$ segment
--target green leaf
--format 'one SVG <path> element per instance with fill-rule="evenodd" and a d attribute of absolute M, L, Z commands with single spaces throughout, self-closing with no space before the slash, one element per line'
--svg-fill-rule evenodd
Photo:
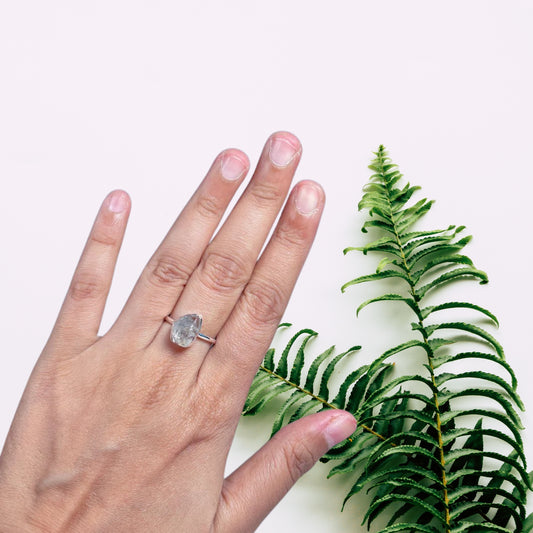
<path fill-rule="evenodd" d="M 501 508 L 505 505 L 498 503 L 493 502 L 491 503 L 486 503 L 477 501 L 473 502 L 472 501 L 468 502 L 459 503 L 455 508 L 450 514 L 452 519 L 454 519 L 459 516 L 467 510 L 474 508 L 478 511 L 482 511 L 496 508 L 497 509 Z M 514 509 L 510 507 L 506 506 L 512 514 L 516 522 L 519 523 L 521 522 L 521 518 L 518 512 Z"/>
<path fill-rule="evenodd" d="M 370 251 L 387 251 L 389 248 L 395 252 L 397 252 L 399 249 L 396 238 L 391 236 L 384 236 L 362 247 L 357 247 L 353 249 L 354 250 L 361 251 L 365 255 Z M 352 249 L 348 248 L 347 247 L 346 251 L 352 251 Z"/>
<path fill-rule="evenodd" d="M 372 405 L 382 401 L 386 394 L 400 385 L 409 382 L 419 382 L 425 385 L 429 389 L 428 392 L 433 393 L 437 391 L 433 383 L 429 379 L 419 375 L 409 375 L 405 376 L 401 376 L 392 380 L 371 395 L 367 400 L 367 404 Z"/>
<path fill-rule="evenodd" d="M 404 273 L 394 270 L 386 270 L 376 273 L 359 277 L 346 283 L 341 287 L 341 291 L 344 292 L 350 286 L 361 283 L 366 282 L 389 278 L 396 277 L 402 278 L 410 284 L 410 280 Z"/>
<path fill-rule="evenodd" d="M 418 251 L 427 250 L 426 245 L 434 243 L 447 243 L 451 241 L 456 235 L 460 231 L 465 228 L 462 225 L 459 229 L 458 227 L 455 232 L 449 234 L 445 234 L 433 235 L 417 239 L 413 239 L 408 242 L 403 244 L 402 250 L 406 258 L 408 258 Z"/>
<path fill-rule="evenodd" d="M 516 411 L 508 400 L 500 393 L 489 389 L 475 388 L 470 388 L 452 392 L 447 391 L 439 393 L 439 399 L 441 403 L 446 403 L 456 398 L 468 396 L 479 397 L 484 397 L 491 398 L 501 405 L 516 427 L 520 429 L 523 429 L 520 419 Z"/>
<path fill-rule="evenodd" d="M 376 273 L 383 271 L 386 266 L 391 265 L 396 265 L 401 267 L 403 265 L 397 261 L 388 257 L 383 257 L 385 258 L 381 259 L 376 268 Z"/>
<path fill-rule="evenodd" d="M 464 267 L 466 268 L 458 268 L 443 274 L 434 280 L 421 287 L 416 289 L 416 294 L 420 300 L 427 294 L 427 292 L 439 286 L 457 279 L 466 277 L 471 278 L 478 278 L 481 284 L 487 283 L 488 281 L 487 275 L 483 272 L 474 268 Z"/>
<path fill-rule="evenodd" d="M 305 361 L 305 356 L 304 354 L 306 346 L 310 339 L 317 335 L 316 332 L 312 332 L 303 340 L 299 348 L 292 367 L 290 375 L 289 380 L 294 383 L 300 383 L 301 374 Z"/>
<path fill-rule="evenodd" d="M 458 489 L 451 488 L 449 494 L 451 495 L 455 494 L 455 490 L 463 490 L 464 486 L 460 483 L 462 478 L 466 476 L 476 475 L 480 478 L 492 479 L 486 487 L 497 486 L 501 486 L 503 482 L 507 482 L 513 486 L 514 490 L 518 490 L 523 500 L 526 496 L 526 489 L 522 481 L 522 480 L 511 474 L 512 466 L 508 464 L 502 464 L 498 470 L 487 471 L 487 470 L 480 471 L 479 469 L 462 469 L 453 473 L 448 476 L 448 487 L 458 483 Z M 511 452 L 510 457 L 515 458 L 517 457 Z"/>
<path fill-rule="evenodd" d="M 461 487 L 461 489 L 454 491 L 449 499 L 450 504 L 458 503 L 458 510 L 460 507 L 459 500 L 464 499 L 472 500 L 479 494 L 485 495 L 489 494 L 492 496 L 506 496 L 514 507 L 520 510 L 520 512 L 517 516 L 523 517 L 524 509 L 522 502 L 518 499 L 508 493 L 508 491 L 498 487 L 491 487 L 479 485 L 480 486 L 471 486 Z M 494 500 L 489 500 L 485 501 L 477 498 L 476 503 L 482 503 L 484 507 L 490 508 L 494 502 Z"/>
<path fill-rule="evenodd" d="M 385 295 L 378 297 L 373 298 L 368 300 L 363 303 L 357 308 L 356 315 L 358 316 L 360 311 L 365 307 L 370 304 L 375 302 L 384 301 L 401 301 L 407 304 L 415 313 L 419 310 L 415 300 L 413 298 L 402 296 L 398 294 L 385 294 Z"/>
<path fill-rule="evenodd" d="M 338 460 L 347 459 L 351 460 L 357 453 L 367 448 L 376 438 L 374 435 L 363 431 L 358 435 L 352 435 L 350 439 L 339 444 L 324 455 L 321 459 L 322 463 L 333 459 Z M 329 472 L 328 477 L 330 477 L 339 471 L 340 463 Z"/>
<path fill-rule="evenodd" d="M 247 409 L 246 414 L 250 415 L 252 414 L 256 414 L 262 410 L 267 404 L 277 396 L 289 390 L 291 390 L 291 386 L 287 384 L 282 382 L 278 382 L 277 384 L 274 384 L 269 387 L 264 389 L 264 394 Z"/>
<path fill-rule="evenodd" d="M 338 355 L 333 359 L 329 362 L 324 371 L 321 381 L 318 395 L 322 398 L 329 400 L 329 393 L 328 384 L 329 380 L 333 373 L 338 363 L 345 357 L 355 351 L 360 349 L 360 346 L 356 346 Z"/>
<path fill-rule="evenodd" d="M 435 260 L 435 256 L 454 255 L 468 244 L 471 240 L 471 236 L 467 236 L 453 243 L 440 243 L 423 249 L 412 255 L 408 258 L 407 263 L 410 269 L 414 269 L 417 264 L 422 260 L 426 261 L 430 259 Z"/>
<path fill-rule="evenodd" d="M 430 236 L 441 234 L 455 229 L 455 225 L 450 225 L 447 229 L 418 231 L 415 232 L 405 233 L 398 236 L 403 245 L 407 243 L 413 239 L 417 239 L 421 237 L 425 237 Z"/>
<path fill-rule="evenodd" d="M 414 339 L 403 343 L 395 347 L 390 349 L 385 352 L 372 363 L 369 370 L 369 373 L 373 373 L 374 369 L 380 367 L 384 361 L 404 351 L 408 350 L 412 348 L 421 348 L 427 352 L 430 356 L 432 352 L 429 346 L 425 343 L 419 340 Z"/>
<path fill-rule="evenodd" d="M 437 330 L 449 329 L 465 331 L 479 337 L 491 345 L 492 345 L 498 355 L 503 359 L 505 359 L 503 348 L 497 340 L 485 330 L 475 325 L 469 324 L 462 322 L 447 322 L 449 323 L 436 324 L 424 327 L 427 334 L 430 335 Z M 420 327 L 416 324 L 413 326 L 417 329 Z"/>
<path fill-rule="evenodd" d="M 379 228 L 390 232 L 390 231 L 394 232 L 394 225 L 384 220 L 374 219 L 372 220 L 367 220 L 362 227 L 361 231 L 365 233 L 368 231 L 368 228 Z"/>
<path fill-rule="evenodd" d="M 275 372 L 279 375 L 285 378 L 288 376 L 288 356 L 293 345 L 298 338 L 302 335 L 307 334 L 310 336 L 315 336 L 318 334 L 314 331 L 309 329 L 302 329 L 295 334 L 289 341 L 287 345 L 283 351 L 281 356 L 278 362 Z"/>
<path fill-rule="evenodd" d="M 521 445 L 522 441 L 519 427 L 507 416 L 501 413 L 484 409 L 465 409 L 461 410 L 456 410 L 447 412 L 441 414 L 441 422 L 444 424 L 463 416 L 479 416 L 496 420 L 500 422 L 510 430 L 517 442 Z"/>
<path fill-rule="evenodd" d="M 512 447 L 521 459 L 525 468 L 526 464 L 526 459 L 521 444 L 516 442 L 514 439 L 501 431 L 489 428 L 456 428 L 458 429 L 448 430 L 443 437 L 443 445 L 452 444 L 458 437 L 469 435 L 489 436 L 494 437 L 508 444 Z"/>
<path fill-rule="evenodd" d="M 404 204 L 409 201 L 412 196 L 416 191 L 422 189 L 418 186 L 411 187 L 408 183 L 401 191 L 397 190 L 391 194 L 391 199 L 393 203 L 399 203 Z"/>
<path fill-rule="evenodd" d="M 298 408 L 291 416 L 289 422 L 293 422 L 302 418 L 313 411 L 322 405 L 313 398 L 312 398 L 300 404 Z"/>
<path fill-rule="evenodd" d="M 345 379 L 341 385 L 338 392 L 336 396 L 331 403 L 336 407 L 342 409 L 346 408 L 347 404 L 347 394 L 350 387 L 355 384 L 358 380 L 368 369 L 368 364 L 351 372 Z"/>
<path fill-rule="evenodd" d="M 435 312 L 447 309 L 458 308 L 466 308 L 476 310 L 483 314 L 491 319 L 496 326 L 499 326 L 499 323 L 495 315 L 488 310 L 484 308 L 477 305 L 466 302 L 447 302 L 442 304 L 429 307 L 427 307 L 421 310 L 421 314 L 423 319 L 427 318 L 431 314 Z"/>
<path fill-rule="evenodd" d="M 473 267 L 473 263 L 471 259 L 464 255 L 456 254 L 451 255 L 445 255 L 436 257 L 430 260 L 422 267 L 412 272 L 411 276 L 415 283 L 418 284 L 422 277 L 427 274 L 436 267 L 442 268 L 446 265 L 457 264 L 465 264 Z"/>
<path fill-rule="evenodd" d="M 286 416 L 292 407 L 299 402 L 304 400 L 305 396 L 301 394 L 299 390 L 294 390 L 288 398 L 278 413 L 274 421 L 271 434 L 271 437 L 283 426 L 284 420 Z"/>
<path fill-rule="evenodd" d="M 319 369 L 324 362 L 330 357 L 334 350 L 334 345 L 326 350 L 316 357 L 310 366 L 304 386 L 305 390 L 314 391 L 316 386 L 316 380 Z"/>
<path fill-rule="evenodd" d="M 431 207 L 434 201 L 429 201 L 424 198 L 416 203 L 411 207 L 400 211 L 399 206 L 396 211 L 397 215 L 395 221 L 396 232 L 400 234 L 404 232 L 409 228 L 425 214 Z"/>
<path fill-rule="evenodd" d="M 267 352 L 264 359 L 263 364 L 263 366 L 269 370 L 273 371 L 275 367 L 274 358 L 275 352 L 274 348 L 270 348 Z"/>
<path fill-rule="evenodd" d="M 419 498 L 407 495 L 402 495 L 397 494 L 393 495 L 387 495 L 379 499 L 372 504 L 366 514 L 363 520 L 363 524 L 365 522 L 370 514 L 375 508 L 383 503 L 388 502 L 406 501 L 412 504 L 417 507 L 422 508 L 436 518 L 440 523 L 445 524 L 442 512 L 438 511 L 435 507 L 426 503 Z"/>
<path fill-rule="evenodd" d="M 445 373 L 439 375 L 435 377 L 437 385 L 441 385 L 448 382 L 458 379 L 467 379 L 474 378 L 491 382 L 504 389 L 517 405 L 517 406 L 523 410 L 524 406 L 521 400 L 512 387 L 503 379 L 496 375 L 490 373 L 478 371 L 473 371 L 469 372 L 463 372 L 459 374 Z"/>
<path fill-rule="evenodd" d="M 510 366 L 506 361 L 501 359 L 498 355 L 490 353 L 471 351 L 473 352 L 463 352 L 453 355 L 445 355 L 441 357 L 435 357 L 433 360 L 433 367 L 436 369 L 443 365 L 465 359 L 482 359 L 494 362 L 495 363 L 505 369 L 511 377 L 513 390 L 516 390 L 517 384 L 516 375 Z"/>
<path fill-rule="evenodd" d="M 458 458 L 466 456 L 469 457 L 479 456 L 485 458 L 490 458 L 495 459 L 503 463 L 509 463 L 518 473 L 524 482 L 528 487 L 530 482 L 527 474 L 518 461 L 511 457 L 495 452 L 484 450 L 484 451 L 467 449 L 457 449 L 446 454 L 446 463 L 450 463 Z"/>
<path fill-rule="evenodd" d="M 251 387 L 245 404 L 243 410 L 243 414 L 247 415 L 254 414 L 253 407 L 257 405 L 261 401 L 263 397 L 263 392 L 265 392 L 271 387 L 272 383 L 270 382 L 268 374 L 266 373 L 259 372 L 254 379 Z"/>

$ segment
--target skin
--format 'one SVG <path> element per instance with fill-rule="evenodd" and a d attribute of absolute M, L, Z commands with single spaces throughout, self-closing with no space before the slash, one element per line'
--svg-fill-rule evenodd
<path fill-rule="evenodd" d="M 332 446 L 350 435 L 357 425 L 351 414 L 339 410 L 323 411 L 286 426 L 229 477 L 224 478 L 225 462 L 251 381 L 272 339 L 313 240 L 324 205 L 324 194 L 319 184 L 304 180 L 289 190 L 301 153 L 300 141 L 288 132 L 277 132 L 268 139 L 251 180 L 217 234 L 220 219 L 250 167 L 246 154 L 233 148 L 222 152 L 147 264 L 117 320 L 105 335 L 99 336 L 100 323 L 131 206 L 130 198 L 123 190 L 110 193 L 101 206 L 53 330 L 29 380 L 0 457 L 0 528 L 2 532 L 119 531 L 253 532 L 294 483 Z M 214 346 L 198 339 L 186 350 L 171 343 L 166 315 L 177 317 L 193 312 L 203 314 L 203 333 L 218 339 Z M 282 215 L 263 251 L 263 246 L 281 209 Z"/>

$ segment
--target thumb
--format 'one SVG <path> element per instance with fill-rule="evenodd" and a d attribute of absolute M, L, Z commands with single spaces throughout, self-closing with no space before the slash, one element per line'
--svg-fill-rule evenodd
<path fill-rule="evenodd" d="M 267 515 L 301 476 L 311 468 L 330 448 L 348 437 L 355 431 L 357 423 L 352 415 L 345 411 L 335 409 L 324 411 L 305 417 L 286 426 L 276 433 L 273 438 L 225 480 L 222 492 L 221 503 L 218 511 L 216 531 L 222 533 L 228 532 L 237 533 L 254 531 Z"/>

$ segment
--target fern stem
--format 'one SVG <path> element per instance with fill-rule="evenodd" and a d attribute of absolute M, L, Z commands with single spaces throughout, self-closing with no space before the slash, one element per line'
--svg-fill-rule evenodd
<path fill-rule="evenodd" d="M 322 404 L 326 407 L 330 409 L 339 409 L 339 408 L 323 399 L 313 393 L 294 383 L 280 375 L 272 371 L 261 365 L 259 368 L 261 370 L 285 383 L 307 395 Z M 369 427 L 361 423 L 360 427 L 383 441 L 387 438 L 376 432 Z M 351 438 L 347 439 L 351 442 L 352 440 Z"/>
<path fill-rule="evenodd" d="M 434 387 L 433 396 L 436 414 L 436 420 L 442 478 L 443 495 L 445 507 L 445 513 L 446 533 L 451 533 L 451 519 L 450 515 L 445 458 L 439 400 L 438 401 L 437 386 L 432 359 L 434 353 L 428 341 L 429 340 L 424 326 L 420 306 L 418 305 L 419 297 L 416 292 L 415 283 L 411 274 L 411 269 L 407 261 L 402 241 L 401 241 L 391 202 L 391 192 L 389 182 L 386 177 L 383 167 L 384 164 L 383 151 L 380 146 L 378 156 L 380 168 L 380 173 L 387 190 L 387 200 L 395 238 L 400 252 L 404 268 L 408 278 L 409 290 L 414 302 L 413 308 L 419 319 L 420 330 L 422 335 L 424 344 L 427 346 L 427 356 L 428 366 L 432 383 Z"/>

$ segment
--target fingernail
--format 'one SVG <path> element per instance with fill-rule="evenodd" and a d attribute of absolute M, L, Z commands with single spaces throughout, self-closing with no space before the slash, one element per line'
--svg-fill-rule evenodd
<path fill-rule="evenodd" d="M 269 153 L 270 160 L 276 167 L 287 167 L 295 157 L 299 151 L 299 146 L 283 137 L 275 137 L 271 139 Z"/>
<path fill-rule="evenodd" d="M 312 214 L 318 210 L 319 205 L 321 198 L 320 190 L 314 185 L 309 184 L 307 185 L 302 185 L 298 188 L 295 199 L 295 205 L 298 212 L 304 215 L 308 215 Z"/>
<path fill-rule="evenodd" d="M 118 190 L 111 193 L 108 197 L 107 202 L 107 206 L 110 211 L 117 214 L 123 212 L 127 209 L 129 200 L 127 194 L 123 191 Z"/>
<path fill-rule="evenodd" d="M 341 442 L 353 434 L 357 427 L 357 423 L 354 417 L 350 414 L 346 412 L 342 412 L 332 417 L 329 422 L 324 431 L 324 435 L 327 443 L 330 448 Z"/>
<path fill-rule="evenodd" d="M 221 171 L 222 175 L 226 180 L 230 181 L 234 181 L 240 178 L 246 170 L 247 166 L 240 158 L 234 155 L 227 154 L 223 159 L 221 163 Z"/>

